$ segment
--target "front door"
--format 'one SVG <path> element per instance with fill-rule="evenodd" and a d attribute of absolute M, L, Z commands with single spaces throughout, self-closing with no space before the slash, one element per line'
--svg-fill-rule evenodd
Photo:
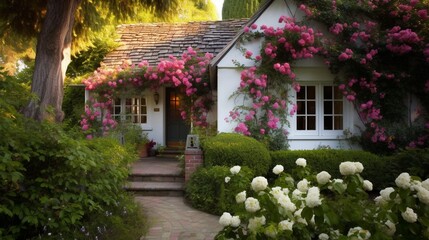
<path fill-rule="evenodd" d="M 186 138 L 190 130 L 189 124 L 186 123 L 182 118 L 180 112 L 180 106 L 183 96 L 177 88 L 167 88 L 166 91 L 166 133 L 167 147 L 178 148 L 184 148 L 185 146 Z"/>

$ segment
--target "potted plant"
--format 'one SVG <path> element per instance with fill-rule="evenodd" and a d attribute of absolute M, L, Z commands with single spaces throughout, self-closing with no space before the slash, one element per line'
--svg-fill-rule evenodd
<path fill-rule="evenodd" d="M 149 141 L 146 144 L 147 152 L 149 156 L 155 156 L 155 151 L 154 147 L 156 144 L 156 143 L 153 139 Z"/>

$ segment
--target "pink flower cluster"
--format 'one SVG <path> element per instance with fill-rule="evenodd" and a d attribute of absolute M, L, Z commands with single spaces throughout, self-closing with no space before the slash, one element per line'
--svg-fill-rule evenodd
<path fill-rule="evenodd" d="M 421 40 L 417 33 L 414 32 L 410 29 L 401 30 L 401 26 L 396 26 L 391 29 L 390 30 L 387 35 L 387 43 L 386 48 L 392 52 L 401 55 L 405 54 L 411 51 L 412 51 L 413 47 L 412 46 L 420 42 Z"/>
<path fill-rule="evenodd" d="M 316 34 L 313 29 L 306 26 L 301 26 L 292 19 L 284 16 L 279 18 L 279 23 L 284 23 L 283 28 L 275 28 L 262 25 L 260 29 L 266 37 L 270 39 L 263 47 L 261 51 L 261 55 L 255 57 L 255 66 L 245 69 L 241 73 L 241 77 L 240 86 L 238 90 L 239 94 L 245 95 L 247 99 L 251 99 L 251 106 L 240 106 L 230 113 L 229 120 L 238 122 L 235 131 L 246 135 L 263 135 L 272 133 L 274 131 L 281 130 L 287 122 L 287 116 L 296 112 L 296 106 L 288 112 L 287 93 L 280 93 L 278 87 L 274 87 L 268 78 L 266 74 L 257 73 L 259 62 L 268 62 L 276 74 L 283 76 L 278 84 L 283 85 L 282 89 L 286 91 L 288 85 L 292 85 L 293 89 L 298 92 L 300 91 L 300 86 L 295 80 L 296 76 L 291 69 L 288 59 L 293 60 L 307 58 L 311 58 L 320 51 L 315 42 L 316 36 L 321 36 L 320 34 Z M 255 24 L 250 27 L 245 28 L 244 32 L 248 34 L 252 34 L 258 30 Z M 244 57 L 249 58 L 254 54 L 248 50 L 244 50 Z M 282 56 L 278 56 L 278 52 L 282 52 Z M 286 51 L 287 57 L 283 56 Z"/>
<path fill-rule="evenodd" d="M 86 132 L 96 132 L 96 128 L 101 129 L 104 134 L 110 129 L 115 127 L 117 123 L 113 120 L 111 114 L 113 97 L 121 92 L 133 89 L 139 89 L 142 91 L 147 88 L 156 89 L 162 86 L 174 86 L 182 90 L 188 96 L 185 100 L 181 115 L 184 119 L 191 115 L 195 125 L 207 125 L 207 113 L 212 102 L 209 92 L 207 72 L 207 68 L 210 61 L 213 57 L 212 54 L 207 53 L 203 55 L 197 53 L 193 48 L 189 47 L 182 55 L 180 59 L 172 56 L 165 60 L 160 61 L 156 68 L 149 65 L 147 61 L 143 61 L 137 65 L 133 65 L 130 61 L 125 61 L 122 65 L 112 69 L 100 68 L 91 76 L 83 81 L 87 90 L 91 91 L 96 99 L 92 99 L 87 106 L 81 122 L 82 130 Z M 96 124 L 97 121 L 102 124 Z"/>

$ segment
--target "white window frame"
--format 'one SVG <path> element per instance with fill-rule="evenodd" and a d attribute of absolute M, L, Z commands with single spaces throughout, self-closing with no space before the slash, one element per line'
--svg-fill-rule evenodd
<path fill-rule="evenodd" d="M 297 112 L 291 117 L 289 117 L 290 127 L 288 130 L 290 135 L 287 137 L 291 140 L 296 139 L 337 139 L 341 138 L 344 134 L 344 129 L 351 129 L 352 108 L 351 104 L 342 96 L 343 106 L 343 128 L 340 130 L 324 130 L 324 107 L 323 90 L 324 86 L 336 86 L 331 82 L 325 82 L 300 82 L 300 86 L 315 86 L 316 96 L 316 130 L 297 130 Z M 291 101 L 295 104 L 297 103 L 297 93 L 292 89 L 289 95 L 291 97 Z"/>
<path fill-rule="evenodd" d="M 148 123 L 148 106 L 147 97 L 145 96 L 136 96 L 132 97 L 119 97 L 117 98 L 121 100 L 119 105 L 115 100 L 113 100 L 112 105 L 113 109 L 112 110 L 112 116 L 116 121 L 119 117 L 120 121 L 128 121 L 130 120 L 126 118 L 130 116 L 131 116 L 130 122 L 134 124 L 147 125 Z M 127 106 L 131 107 L 131 113 L 127 114 L 126 111 Z M 120 113 L 116 115 L 115 109 L 116 107 L 120 107 Z M 141 113 L 141 111 L 142 107 L 146 107 L 146 113 Z M 128 105 L 127 104 L 127 99 L 131 99 L 131 105 Z M 146 121 L 144 122 L 141 121 L 142 117 L 146 117 Z M 134 117 L 136 116 L 138 120 L 138 122 L 134 122 Z M 142 99 L 144 99 L 145 105 L 141 103 Z"/>

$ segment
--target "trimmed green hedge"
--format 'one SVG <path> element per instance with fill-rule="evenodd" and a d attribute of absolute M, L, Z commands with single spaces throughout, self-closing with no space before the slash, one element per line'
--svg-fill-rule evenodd
<path fill-rule="evenodd" d="M 230 171 L 230 167 L 222 166 L 214 166 L 212 167 L 202 167 L 192 174 L 190 181 L 187 183 L 185 193 L 186 191 L 185 197 L 193 207 L 210 213 L 219 215 L 226 211 L 230 212 L 235 203 L 235 198 L 237 189 L 247 189 L 250 187 L 249 182 L 253 179 L 254 175 L 250 169 L 246 167 L 242 167 L 239 173 L 240 178 L 236 178 L 225 184 L 225 177 L 231 175 Z"/>
<path fill-rule="evenodd" d="M 278 164 L 283 165 L 286 173 L 290 169 L 295 168 L 295 162 L 297 158 L 305 158 L 308 164 L 314 172 L 326 171 L 330 173 L 334 179 L 340 177 L 339 168 L 339 163 L 346 161 L 361 162 L 364 167 L 362 177 L 371 181 L 374 185 L 374 190 L 379 190 L 394 184 L 394 181 L 399 174 L 403 172 L 407 172 L 425 179 L 429 176 L 429 150 L 411 150 L 387 157 L 382 157 L 365 151 L 355 150 L 341 150 L 323 149 L 321 150 L 305 150 L 281 151 L 271 152 L 272 162 L 271 168 Z M 271 170 L 267 176 L 273 176 Z"/>
<path fill-rule="evenodd" d="M 230 133 L 222 133 L 214 137 L 210 138 L 203 142 L 204 156 L 205 167 L 218 166 L 232 166 L 237 165 L 249 167 L 256 175 L 265 175 L 271 165 L 271 158 L 268 150 L 263 144 L 252 138 L 238 134 Z"/>

